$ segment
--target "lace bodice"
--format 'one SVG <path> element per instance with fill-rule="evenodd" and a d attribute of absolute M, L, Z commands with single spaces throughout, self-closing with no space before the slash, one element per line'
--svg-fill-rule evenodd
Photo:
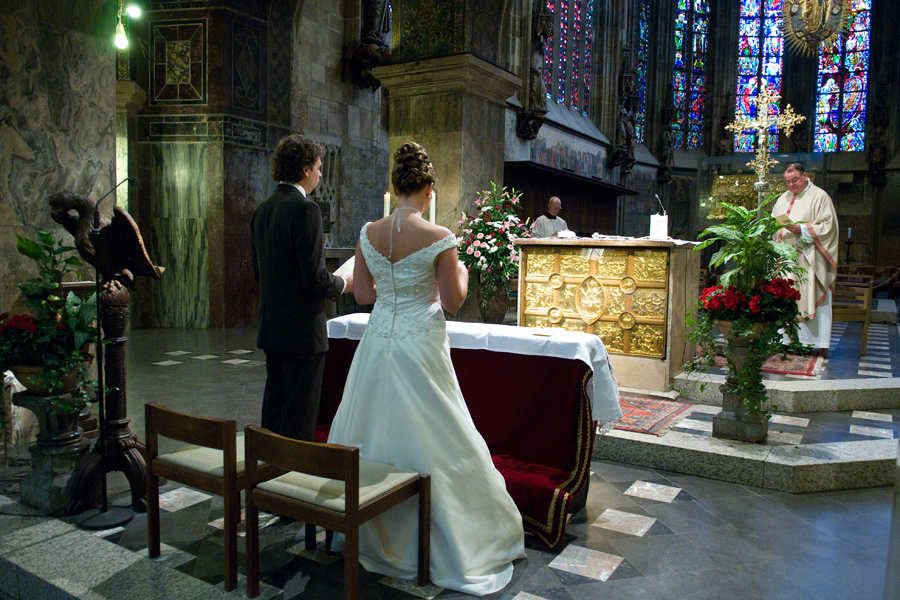
<path fill-rule="evenodd" d="M 397 339 L 407 338 L 426 333 L 445 330 L 445 322 L 439 299 L 434 261 L 438 254 L 457 245 L 457 238 L 452 234 L 396 262 L 392 263 L 372 246 L 367 236 L 367 225 L 360 231 L 361 249 L 367 265 L 375 281 L 377 292 L 377 299 L 367 329 L 377 335 Z"/>

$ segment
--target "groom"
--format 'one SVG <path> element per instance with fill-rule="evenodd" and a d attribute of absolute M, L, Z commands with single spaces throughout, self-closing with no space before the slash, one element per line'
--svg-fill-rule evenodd
<path fill-rule="evenodd" d="M 273 158 L 273 179 L 279 183 L 276 190 L 256 208 L 251 220 L 252 263 L 255 277 L 260 286 L 258 347 L 266 354 L 267 378 L 262 407 L 261 426 L 281 435 L 312 442 L 317 419 L 325 356 L 328 346 L 326 326 L 326 299 L 334 300 L 353 289 L 352 275 L 345 278 L 328 273 L 325 264 L 322 218 L 318 205 L 306 196 L 315 189 L 321 178 L 322 146 L 303 135 L 291 134 L 280 140 Z"/>

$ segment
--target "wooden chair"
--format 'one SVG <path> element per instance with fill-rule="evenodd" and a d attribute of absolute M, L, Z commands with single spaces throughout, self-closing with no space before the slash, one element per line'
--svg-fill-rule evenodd
<path fill-rule="evenodd" d="M 237 586 L 237 527 L 241 520 L 241 504 L 240 493 L 244 486 L 244 449 L 243 436 L 236 436 L 236 420 L 199 417 L 178 412 L 155 403 L 145 405 L 147 464 L 147 495 L 148 551 L 150 559 L 160 556 L 159 478 L 163 477 L 224 498 L 225 589 L 230 592 Z M 160 455 L 158 441 L 159 435 L 192 445 L 177 451 Z"/>
<path fill-rule="evenodd" d="M 418 585 L 426 585 L 429 579 L 430 515 L 430 477 L 379 463 L 361 460 L 358 448 L 301 441 L 286 438 L 256 426 L 247 426 L 245 430 L 246 456 L 247 596 L 254 599 L 260 592 L 258 509 L 304 521 L 306 527 L 305 540 L 306 550 L 315 550 L 316 524 L 328 530 L 326 549 L 330 550 L 331 530 L 345 535 L 344 560 L 344 599 L 352 600 L 359 597 L 359 526 L 418 493 Z M 260 461 L 284 471 L 280 476 L 264 475 L 257 469 Z"/>
<path fill-rule="evenodd" d="M 873 289 L 872 276 L 857 274 L 839 274 L 836 279 L 832 302 L 832 321 L 837 322 L 862 322 L 862 328 L 860 356 L 865 356 L 867 351 L 867 338 L 871 312 Z"/>

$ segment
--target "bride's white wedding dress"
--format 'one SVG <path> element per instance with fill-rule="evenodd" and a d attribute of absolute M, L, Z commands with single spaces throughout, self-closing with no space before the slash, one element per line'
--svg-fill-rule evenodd
<path fill-rule="evenodd" d="M 434 261 L 439 253 L 457 244 L 453 234 L 394 263 L 376 251 L 367 238 L 366 227 L 361 230 L 360 247 L 377 286 L 377 300 L 351 366 L 341 402 L 331 426 L 328 442 L 360 447 L 360 457 L 432 475 L 432 516 L 429 576 L 435 585 L 482 596 L 503 588 L 511 580 L 514 559 L 525 557 L 522 518 L 507 491 L 503 477 L 494 467 L 486 443 L 475 427 L 463 398 L 450 357 L 445 321 L 439 300 Z M 368 571 L 414 580 L 417 570 L 417 501 L 414 497 L 361 527 L 360 562 Z"/>

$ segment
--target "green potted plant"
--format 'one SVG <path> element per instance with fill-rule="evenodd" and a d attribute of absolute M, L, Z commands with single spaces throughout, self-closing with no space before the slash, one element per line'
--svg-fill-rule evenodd
<path fill-rule="evenodd" d="M 69 254 L 75 249 L 64 245 L 49 232 L 37 231 L 37 241 L 17 235 L 17 249 L 23 255 L 34 260 L 38 268 L 38 276 L 27 281 L 19 286 L 30 314 L 0 315 L 0 369 L 11 370 L 33 395 L 52 395 L 50 411 L 56 414 L 62 413 L 77 414 L 90 404 L 90 393 L 96 388 L 89 367 L 92 357 L 89 353 L 89 345 L 97 338 L 97 303 L 95 293 L 83 299 L 73 292 L 63 293 L 63 282 L 83 264 L 75 257 Z"/>
<path fill-rule="evenodd" d="M 474 201 L 475 208 L 472 214 L 464 213 L 458 224 L 460 228 L 458 251 L 460 259 L 477 279 L 477 302 L 484 322 L 501 323 L 509 305 L 510 282 L 517 277 L 520 257 L 516 247 L 513 243 L 514 239 L 531 237 L 530 228 L 517 215 L 521 193 L 491 182 L 491 190 L 481 192 Z"/>
<path fill-rule="evenodd" d="M 729 374 L 723 387 L 723 412 L 714 417 L 714 436 L 758 442 L 766 436 L 768 419 L 777 407 L 768 407 L 762 372 L 763 363 L 771 356 L 786 353 L 785 334 L 791 341 L 791 345 L 799 345 L 797 334 L 800 317 L 797 302 L 800 296 L 789 277 L 804 277 L 805 270 L 797 265 L 794 247 L 775 241 L 774 235 L 782 226 L 765 208 L 776 196 L 771 196 L 756 211 L 722 202 L 726 215 L 724 222 L 708 227 L 698 237 L 703 240 L 694 250 L 699 251 L 715 243 L 722 244 L 709 260 L 710 272 L 718 267 L 726 267 L 717 284 L 702 291 L 693 315 L 688 318 L 688 337 L 699 346 L 698 356 L 687 368 L 694 371 L 705 371 L 708 367 L 717 365 L 717 355 L 724 358 Z M 723 346 L 716 345 L 718 328 L 726 341 Z"/>

